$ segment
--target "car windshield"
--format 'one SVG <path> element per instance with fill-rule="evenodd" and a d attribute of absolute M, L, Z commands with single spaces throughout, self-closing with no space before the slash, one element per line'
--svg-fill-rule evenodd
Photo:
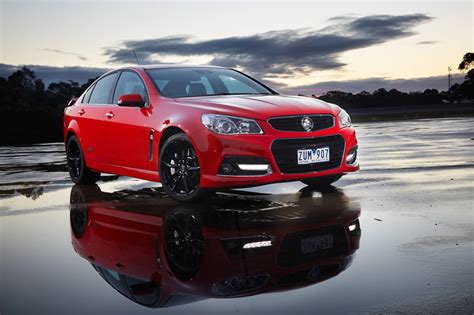
<path fill-rule="evenodd" d="M 147 71 L 163 97 L 175 98 L 204 96 L 223 95 L 263 95 L 275 94 L 274 92 L 256 81 L 237 71 L 229 69 L 219 68 L 171 68 L 151 69 Z"/>

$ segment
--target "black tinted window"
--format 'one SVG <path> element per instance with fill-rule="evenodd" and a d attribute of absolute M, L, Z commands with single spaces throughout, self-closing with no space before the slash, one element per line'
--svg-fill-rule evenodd
<path fill-rule="evenodd" d="M 93 90 L 94 86 L 91 86 L 87 91 L 84 96 L 82 100 L 82 103 L 88 103 L 89 101 L 90 96 Z"/>
<path fill-rule="evenodd" d="M 200 96 L 225 95 L 252 94 L 274 94 L 269 89 L 239 72 L 230 69 L 210 68 L 201 67 L 203 68 L 174 68 L 152 69 L 147 71 L 162 95 L 166 97 L 174 98 Z"/>
<path fill-rule="evenodd" d="M 96 83 L 91 95 L 88 103 L 93 104 L 110 104 L 110 98 L 115 80 L 118 73 L 113 73 L 101 79 Z"/>
<path fill-rule="evenodd" d="M 113 99 L 113 104 L 117 104 L 119 97 L 123 95 L 130 94 L 140 94 L 145 101 L 148 99 L 146 89 L 144 84 L 140 78 L 136 73 L 128 71 L 121 72 L 121 74 L 116 87 Z"/>

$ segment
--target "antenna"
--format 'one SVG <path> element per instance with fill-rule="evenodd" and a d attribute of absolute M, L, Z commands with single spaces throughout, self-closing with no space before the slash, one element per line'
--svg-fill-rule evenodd
<path fill-rule="evenodd" d="M 140 63 L 136 53 L 134 49 L 132 49 L 134 55 L 138 66 L 139 64 L 140 66 Z"/>
<path fill-rule="evenodd" d="M 451 73 L 452 68 L 449 65 L 448 70 L 448 91 L 450 90 L 452 82 L 452 78 Z"/>

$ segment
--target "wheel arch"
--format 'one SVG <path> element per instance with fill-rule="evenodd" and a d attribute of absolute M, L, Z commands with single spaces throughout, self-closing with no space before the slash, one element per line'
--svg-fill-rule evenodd
<path fill-rule="evenodd" d="M 175 126 L 170 126 L 168 127 L 162 131 L 162 135 L 161 133 L 158 149 L 158 153 L 160 153 L 163 145 L 166 141 L 168 139 L 172 136 L 176 134 L 180 134 L 180 133 L 184 134 L 189 137 L 189 136 L 184 130 L 179 127 Z"/>
<path fill-rule="evenodd" d="M 81 143 L 80 134 L 80 130 L 77 121 L 73 120 L 71 120 L 68 125 L 65 131 L 64 138 L 64 144 L 67 145 L 67 141 L 69 140 L 72 135 L 76 136 L 79 140 Z"/>
<path fill-rule="evenodd" d="M 72 136 L 76 136 L 77 137 L 76 133 L 74 131 L 70 130 L 68 131 L 67 132 L 65 139 L 65 145 L 67 145 L 67 143 Z"/>

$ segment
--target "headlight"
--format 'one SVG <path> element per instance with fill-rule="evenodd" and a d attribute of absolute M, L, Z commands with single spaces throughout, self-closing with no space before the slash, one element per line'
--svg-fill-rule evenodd
<path fill-rule="evenodd" d="M 343 128 L 351 126 L 351 119 L 347 112 L 342 109 L 341 110 L 338 116 L 339 116 L 339 120 L 340 128 Z"/>
<path fill-rule="evenodd" d="M 263 134 L 263 131 L 255 120 L 242 118 L 223 115 L 211 114 L 203 114 L 202 117 L 202 123 L 205 127 L 214 132 L 220 134 L 230 135 L 243 134 Z"/>

